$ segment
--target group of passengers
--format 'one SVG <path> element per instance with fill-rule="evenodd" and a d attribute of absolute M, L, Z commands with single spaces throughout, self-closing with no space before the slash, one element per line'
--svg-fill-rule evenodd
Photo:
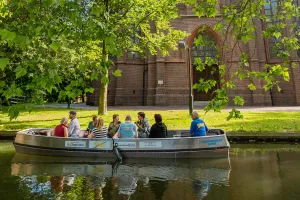
<path fill-rule="evenodd" d="M 154 115 L 155 123 L 150 127 L 150 126 L 144 112 L 138 112 L 138 121 L 133 123 L 130 115 L 126 115 L 125 122 L 121 123 L 118 114 L 113 114 L 113 120 L 108 127 L 104 124 L 104 118 L 97 118 L 97 116 L 93 116 L 92 121 L 88 125 L 87 129 L 83 135 L 80 135 L 80 125 L 78 120 L 76 117 L 76 111 L 69 111 L 69 117 L 71 121 L 68 127 L 68 118 L 66 117 L 62 118 L 60 125 L 56 126 L 53 131 L 53 135 L 58 137 L 89 138 L 87 139 L 98 138 L 114 138 L 112 139 L 121 138 L 164 138 L 168 137 L 168 133 L 166 125 L 162 121 L 162 117 L 159 113 Z M 190 129 L 190 137 L 194 137 L 205 136 L 208 129 L 206 125 L 203 120 L 200 119 L 198 114 L 195 110 L 192 114 L 192 121 Z"/>
<path fill-rule="evenodd" d="M 150 126 L 144 112 L 138 112 L 138 119 L 134 124 L 130 115 L 126 115 L 125 122 L 121 123 L 118 114 L 113 115 L 113 120 L 108 127 L 104 124 L 104 119 L 93 116 L 92 121 L 88 125 L 87 129 L 83 135 L 80 135 L 80 125 L 78 120 L 76 117 L 76 111 L 70 111 L 69 116 L 71 121 L 68 127 L 68 118 L 66 117 L 62 118 L 60 125 L 56 126 L 53 131 L 53 135 L 59 137 L 68 137 L 79 138 L 81 137 L 90 139 L 95 138 L 148 138 L 167 138 L 167 129 L 166 125 L 162 121 L 162 116 L 159 114 L 155 114 L 154 116 L 155 122 L 150 129 Z"/>

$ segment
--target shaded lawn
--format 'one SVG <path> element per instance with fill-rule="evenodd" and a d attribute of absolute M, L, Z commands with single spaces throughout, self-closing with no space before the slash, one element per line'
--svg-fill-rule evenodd
<path fill-rule="evenodd" d="M 209 128 L 221 128 L 228 132 L 300 132 L 300 113 L 296 112 L 244 112 L 244 119 L 233 119 L 229 121 L 226 120 L 228 112 L 218 113 L 211 112 L 206 114 L 201 110 L 199 113 L 201 117 L 206 123 Z M 0 130 L 18 130 L 35 127 L 48 128 L 52 128 L 59 124 L 61 118 L 68 115 L 69 110 L 62 108 L 35 108 L 35 110 L 29 114 L 28 112 L 22 112 L 16 120 L 10 121 L 6 111 L 0 111 Z M 152 125 L 154 122 L 154 114 L 159 113 L 163 116 L 163 120 L 169 129 L 189 129 L 191 121 L 187 111 L 173 110 L 156 111 L 146 111 L 146 116 Z M 112 115 L 116 113 L 120 115 L 121 121 L 124 121 L 126 115 L 130 114 L 135 122 L 137 119 L 137 113 L 141 110 L 122 110 L 118 111 L 109 111 L 108 116 L 104 116 L 105 125 L 108 125 L 112 120 Z M 92 116 L 97 114 L 97 110 L 77 110 L 77 116 L 81 125 L 81 129 L 86 129 L 88 122 L 91 121 Z"/>

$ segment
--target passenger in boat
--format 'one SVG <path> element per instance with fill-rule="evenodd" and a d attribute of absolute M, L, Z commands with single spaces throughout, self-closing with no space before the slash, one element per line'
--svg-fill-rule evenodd
<path fill-rule="evenodd" d="M 96 126 L 97 122 L 97 116 L 94 115 L 91 122 L 89 122 L 88 127 L 83 136 L 81 137 L 86 138 L 88 137 L 88 136 L 91 132 Z"/>
<path fill-rule="evenodd" d="M 150 128 L 150 133 L 149 138 L 166 138 L 167 136 L 167 129 L 166 125 L 162 122 L 162 116 L 160 114 L 156 114 L 154 115 L 155 121 L 156 123 L 152 125 L 151 130 Z"/>
<path fill-rule="evenodd" d="M 89 128 L 87 128 L 90 133 L 96 126 L 97 122 L 98 121 L 97 116 L 94 115 L 92 118 L 92 120 L 93 121 L 89 122 L 88 127 Z"/>
<path fill-rule="evenodd" d="M 95 128 L 93 128 L 91 132 L 88 136 L 89 139 L 96 138 L 105 138 L 107 137 L 108 129 L 108 128 L 105 124 L 104 126 L 104 122 L 103 118 L 99 118 L 98 120 Z"/>
<path fill-rule="evenodd" d="M 53 135 L 57 137 L 68 137 L 68 129 L 67 125 L 68 121 L 67 117 L 63 117 L 60 122 L 60 125 L 57 125 L 53 131 Z"/>
<path fill-rule="evenodd" d="M 137 138 L 138 136 L 137 129 L 136 131 L 136 126 L 133 122 L 132 124 L 132 119 L 130 115 L 127 115 L 125 119 L 125 122 L 120 124 L 120 126 L 117 132 L 113 137 L 114 139 L 119 138 Z"/>
<path fill-rule="evenodd" d="M 148 120 L 149 119 L 145 118 L 145 113 L 143 112 L 139 112 L 138 115 L 138 121 L 136 122 L 135 123 L 138 128 L 138 137 L 141 138 L 145 138 L 149 137 L 150 127 L 149 122 L 148 124 Z"/>
<path fill-rule="evenodd" d="M 119 116 L 118 114 L 114 114 L 113 117 L 113 121 L 109 124 L 108 133 L 108 137 L 111 138 L 116 134 L 118 130 L 121 123 L 119 120 Z"/>
<path fill-rule="evenodd" d="M 206 136 L 206 134 L 208 130 L 208 129 L 204 121 L 200 119 L 199 120 L 199 116 L 197 112 L 195 111 L 193 111 L 192 114 L 192 118 L 193 120 L 191 124 L 190 131 L 190 135 L 188 136 L 193 137 Z"/>
<path fill-rule="evenodd" d="M 76 111 L 70 111 L 69 113 L 69 117 L 71 120 L 71 121 L 68 127 L 68 133 L 69 137 L 75 138 L 79 138 L 80 136 L 79 137 L 80 131 L 80 125 L 78 119 L 76 117 Z"/>

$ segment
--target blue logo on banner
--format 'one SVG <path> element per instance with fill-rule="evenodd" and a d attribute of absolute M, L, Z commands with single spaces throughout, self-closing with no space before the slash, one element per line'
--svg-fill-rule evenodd
<path fill-rule="evenodd" d="M 218 142 L 222 142 L 222 139 L 215 139 L 211 140 L 202 140 L 201 143 L 208 143 L 208 146 L 212 146 L 217 144 Z"/>

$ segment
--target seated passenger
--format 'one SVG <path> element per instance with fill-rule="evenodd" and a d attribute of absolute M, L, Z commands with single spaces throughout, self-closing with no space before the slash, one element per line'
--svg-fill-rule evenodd
<path fill-rule="evenodd" d="M 92 120 L 93 121 L 89 122 L 87 130 L 90 132 L 96 127 L 97 121 L 98 121 L 97 116 L 94 115 L 92 118 Z"/>
<path fill-rule="evenodd" d="M 91 132 L 88 136 L 89 139 L 96 138 L 106 138 L 107 136 L 108 131 L 108 127 L 104 125 L 104 121 L 103 118 L 99 118 L 98 120 L 95 128 L 93 128 Z"/>
<path fill-rule="evenodd" d="M 63 117 L 60 122 L 60 125 L 56 126 L 54 130 L 53 131 L 53 135 L 57 137 L 66 137 L 67 139 L 68 135 L 68 129 L 67 127 L 68 119 L 67 117 Z"/>
<path fill-rule="evenodd" d="M 76 111 L 70 111 L 69 113 L 69 117 L 71 120 L 71 121 L 68 127 L 68 133 L 69 137 L 75 138 L 79 138 L 80 132 L 80 125 L 78 119 L 76 117 Z"/>
<path fill-rule="evenodd" d="M 193 111 L 191 116 L 193 120 L 191 124 L 190 131 L 190 135 L 188 136 L 193 137 L 206 136 L 206 131 L 207 133 L 208 129 L 204 121 L 200 119 L 199 120 L 199 116 L 197 112 L 195 111 Z"/>
<path fill-rule="evenodd" d="M 138 136 L 137 130 L 136 129 L 136 125 L 133 123 L 130 115 L 127 115 L 125 119 L 125 122 L 120 124 L 119 130 L 118 131 L 114 136 L 113 138 L 115 139 L 118 138 L 137 138 Z"/>
<path fill-rule="evenodd" d="M 111 138 L 116 134 L 118 130 L 121 123 L 119 120 L 119 116 L 118 114 L 114 114 L 113 117 L 113 121 L 109 124 L 108 133 L 108 137 Z"/>
<path fill-rule="evenodd" d="M 97 122 L 97 116 L 94 115 L 91 122 L 89 122 L 88 127 L 83 136 L 81 137 L 86 138 L 88 137 L 88 136 L 91 132 L 96 126 Z"/>
<path fill-rule="evenodd" d="M 149 125 L 148 120 L 149 119 L 145 118 L 145 113 L 143 112 L 139 112 L 138 115 L 138 121 L 134 123 L 137 125 L 138 129 L 137 132 L 138 130 L 138 137 L 141 138 L 145 138 L 149 137 L 150 126 Z"/>
<path fill-rule="evenodd" d="M 152 125 L 151 130 L 150 128 L 150 133 L 149 138 L 166 138 L 167 136 L 167 129 L 166 125 L 162 122 L 162 116 L 160 114 L 156 114 L 154 115 L 155 121 L 156 123 Z"/>

